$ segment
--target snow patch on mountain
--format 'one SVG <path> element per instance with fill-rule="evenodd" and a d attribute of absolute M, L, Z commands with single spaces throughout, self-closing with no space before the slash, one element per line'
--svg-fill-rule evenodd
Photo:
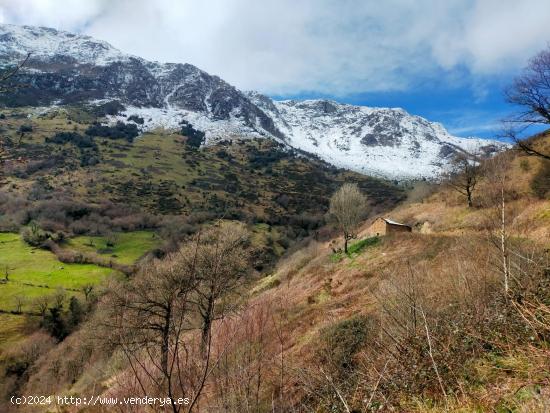
<path fill-rule="evenodd" d="M 29 53 L 34 59 L 71 56 L 79 64 L 90 64 L 98 66 L 105 66 L 114 62 L 127 61 L 133 56 L 123 53 L 106 42 L 98 40 L 88 36 L 75 34 L 44 27 L 22 26 L 4 24 L 0 26 L 0 54 L 12 57 L 6 63 L 11 64 L 17 62 Z"/>
<path fill-rule="evenodd" d="M 128 106 L 125 110 L 116 115 L 111 115 L 107 116 L 107 124 L 114 124 L 119 121 L 128 122 L 128 117 L 135 115 L 143 119 L 143 124 L 136 124 L 141 132 L 149 132 L 158 129 L 171 130 L 176 132 L 182 129 L 182 121 L 188 122 L 196 129 L 205 133 L 206 144 L 212 144 L 223 139 L 265 137 L 254 129 L 243 124 L 239 119 L 234 116 L 229 119 L 214 120 L 204 114 L 187 110 L 183 110 L 171 107 L 165 108 L 142 107 Z"/>
<path fill-rule="evenodd" d="M 90 37 L 42 27 L 18 26 L 0 24 L 0 66 L 19 63 L 31 52 L 31 58 L 17 75 L 17 80 L 29 87 L 14 89 L 11 93 L 0 96 L 0 104 L 40 107 L 73 104 L 98 104 L 117 99 L 125 106 L 125 111 L 107 119 L 107 123 L 126 122 L 132 114 L 144 118 L 144 123 L 137 125 L 143 132 L 161 128 L 179 131 L 184 120 L 205 133 L 207 145 L 223 139 L 263 137 L 277 140 L 290 147 L 314 154 L 336 166 L 372 175 L 395 178 L 432 178 L 442 173 L 457 153 L 479 151 L 490 154 L 502 149 L 507 145 L 494 141 L 459 138 L 449 134 L 441 124 L 433 123 L 398 108 L 375 108 L 343 104 L 328 100 L 275 101 L 266 96 L 253 92 L 244 93 L 216 76 L 211 75 L 190 64 L 152 62 L 122 52 L 105 42 Z"/>
<path fill-rule="evenodd" d="M 450 135 L 441 124 L 430 122 L 423 118 L 411 115 L 399 108 L 374 108 L 337 103 L 329 100 L 281 101 L 268 101 L 256 93 L 250 93 L 251 99 L 273 118 L 276 126 L 287 138 L 287 143 L 291 146 L 317 155 L 326 161 L 336 166 L 367 174 L 393 178 L 429 178 L 442 174 L 453 155 L 461 151 L 473 152 L 480 151 L 489 153 L 505 148 L 505 144 L 480 139 L 460 138 Z"/>

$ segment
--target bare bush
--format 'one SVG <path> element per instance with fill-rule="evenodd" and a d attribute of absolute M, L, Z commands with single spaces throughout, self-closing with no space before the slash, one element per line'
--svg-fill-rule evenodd
<path fill-rule="evenodd" d="M 216 326 L 213 351 L 219 361 L 210 381 L 209 388 L 210 397 L 205 401 L 206 411 L 234 412 L 251 411 L 289 411 L 284 408 L 289 405 L 285 391 L 289 377 L 289 368 L 286 364 L 285 349 L 287 338 L 279 316 L 281 303 L 267 299 L 248 306 Z"/>
<path fill-rule="evenodd" d="M 44 332 L 36 332 L 21 340 L 18 345 L 11 348 L 2 355 L 2 369 L 0 369 L 0 410 L 5 411 L 11 411 L 13 405 L 3 405 L 2 401 L 7 400 L 15 394 L 20 394 L 34 367 L 38 359 L 49 352 L 55 345 L 54 339 Z"/>
<path fill-rule="evenodd" d="M 335 217 L 344 238 L 344 252 L 348 253 L 348 244 L 349 240 L 353 239 L 357 236 L 356 232 L 362 219 L 365 215 L 367 206 L 367 198 L 361 192 L 356 184 L 352 184 L 346 183 L 339 190 L 334 193 L 330 200 L 330 213 Z"/>
<path fill-rule="evenodd" d="M 536 148 L 532 139 L 521 139 L 521 134 L 527 130 L 531 125 L 550 125 L 550 45 L 531 59 L 521 75 L 516 78 L 511 86 L 506 90 L 505 94 L 508 102 L 517 106 L 522 110 L 513 117 L 506 120 L 507 127 L 506 134 L 513 139 L 521 150 L 528 154 L 550 160 L 550 153 Z"/>
<path fill-rule="evenodd" d="M 447 181 L 450 187 L 466 197 L 467 201 L 468 207 L 473 207 L 473 193 L 481 176 L 481 168 L 478 157 L 474 155 L 460 154 L 453 159 L 450 171 L 447 176 Z"/>

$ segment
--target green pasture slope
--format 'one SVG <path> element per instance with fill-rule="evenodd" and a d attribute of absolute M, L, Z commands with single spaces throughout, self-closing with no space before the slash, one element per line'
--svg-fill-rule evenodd
<path fill-rule="evenodd" d="M 67 248 L 85 253 L 94 253 L 107 258 L 111 258 L 116 262 L 123 264 L 133 264 L 147 252 L 152 250 L 160 245 L 160 239 L 154 232 L 148 231 L 136 231 L 132 232 L 115 234 L 113 237 L 89 236 L 80 236 L 70 239 L 67 243 Z M 110 240 L 113 245 L 108 245 Z"/>
<path fill-rule="evenodd" d="M 11 311 L 15 309 L 15 297 L 20 296 L 24 297 L 23 310 L 30 310 L 32 298 L 53 293 L 57 288 L 63 288 L 69 291 L 78 290 L 87 284 L 97 284 L 113 271 L 108 268 L 104 268 L 91 264 L 68 264 L 60 262 L 51 252 L 31 247 L 22 240 L 19 234 L 9 233 L 0 233 L 0 310 Z"/>
<path fill-rule="evenodd" d="M 49 251 L 28 246 L 17 233 L 0 233 L 0 349 L 24 336 L 25 313 L 34 312 L 33 299 L 45 295 L 51 295 L 64 288 L 67 298 L 73 295 L 83 299 L 82 287 L 89 284 L 97 284 L 116 271 L 92 264 L 68 264 L 60 262 L 54 254 Z M 160 244 L 160 240 L 152 231 L 137 231 L 116 234 L 109 239 L 115 244 L 111 247 L 107 246 L 107 238 L 103 237 L 79 236 L 68 241 L 65 247 L 76 251 L 89 252 L 110 256 L 113 260 L 123 264 L 132 264 L 146 253 Z M 17 308 L 17 302 L 21 302 L 21 310 L 24 314 L 12 314 Z"/>

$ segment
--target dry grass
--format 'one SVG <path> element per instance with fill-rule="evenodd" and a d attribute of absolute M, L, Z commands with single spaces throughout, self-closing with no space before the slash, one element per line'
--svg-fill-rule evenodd
<path fill-rule="evenodd" d="M 280 411 L 347 411 L 468 412 L 548 412 L 550 397 L 548 349 L 540 331 L 534 332 L 511 305 L 511 301 L 532 298 L 523 289 L 535 285 L 533 296 L 549 298 L 544 278 L 520 256 L 510 258 L 517 269 L 512 295 L 505 298 L 498 261 L 498 251 L 490 241 L 491 231 L 487 230 L 495 211 L 484 202 L 489 183 L 482 180 L 474 196 L 476 207 L 468 208 L 464 199 L 449 188 L 444 188 L 417 202 L 413 199 L 385 215 L 400 221 L 416 224 L 414 232 L 384 237 L 382 242 L 353 257 L 334 262 L 330 258 L 335 240 L 323 243 L 314 242 L 281 261 L 273 273 L 252 286 L 247 305 L 239 314 L 226 320 L 218 331 L 220 344 L 226 336 L 234 337 L 221 370 L 213 374 L 207 398 L 208 405 L 217 406 L 229 389 L 220 384 L 225 378 L 231 390 L 230 412 L 243 411 L 243 401 L 250 401 L 247 391 L 261 379 L 254 405 L 258 411 L 271 411 L 271 402 L 283 403 L 278 397 L 283 392 L 285 405 Z M 508 166 L 510 195 L 507 199 L 508 228 L 518 253 L 537 253 L 550 247 L 550 201 L 538 199 L 531 194 L 530 181 L 537 170 L 538 160 L 529 159 L 527 168 L 522 156 L 516 156 Z M 343 377 L 336 366 L 324 362 L 318 351 L 324 334 L 356 316 L 364 316 L 366 329 L 364 342 L 345 368 L 348 374 Z M 28 389 L 42 389 L 36 376 Z M 365 222 L 358 237 L 364 237 L 371 222 Z M 46 372 L 47 364 L 45 360 L 39 364 L 39 372 Z M 66 344 L 74 352 L 74 341 Z M 524 283 L 524 272 L 531 277 Z M 284 380 L 278 380 L 282 370 Z M 111 390 L 117 391 L 114 381 Z"/>
<path fill-rule="evenodd" d="M 443 400 L 431 362 L 424 365 L 425 377 L 421 379 L 410 370 L 393 367 L 395 375 L 385 372 L 394 382 L 377 384 L 382 388 L 375 398 L 397 396 L 392 402 L 411 411 L 483 411 L 494 408 L 504 411 L 546 411 L 550 389 L 546 377 L 549 370 L 543 350 L 534 351 L 519 315 L 507 308 L 502 292 L 502 281 L 498 265 L 498 252 L 488 240 L 490 232 L 486 230 L 494 211 L 484 206 L 489 183 L 483 180 L 478 187 L 476 208 L 468 208 L 461 196 L 446 187 L 419 202 L 409 202 L 386 215 L 399 221 L 417 224 L 413 233 L 386 237 L 381 245 L 354 258 L 335 263 L 329 260 L 333 241 L 299 252 L 280 265 L 276 273 L 284 282 L 268 291 L 263 295 L 285 297 L 288 332 L 294 345 L 288 348 L 287 357 L 291 357 L 297 369 L 309 369 L 309 374 L 319 374 L 318 363 L 313 356 L 318 344 L 319 333 L 325 327 L 359 314 L 376 318 L 393 335 L 400 340 L 406 339 L 403 327 L 393 319 L 401 317 L 404 324 L 408 322 L 410 304 L 403 304 L 409 288 L 415 291 L 418 308 L 424 310 L 434 345 L 434 357 L 442 372 L 447 398 Z M 507 201 L 508 229 L 516 241 L 532 251 L 546 249 L 550 244 L 550 201 L 536 198 L 531 192 L 530 181 L 536 172 L 539 160 L 527 158 L 529 166 L 525 167 L 525 156 L 515 156 L 508 166 L 510 197 Z M 496 373 L 487 375 L 493 353 L 501 355 L 498 363 L 516 364 L 517 368 L 496 369 Z M 417 320 L 414 336 L 419 340 L 420 360 L 426 361 L 421 321 Z M 380 357 L 367 351 L 360 358 L 379 367 Z M 416 397 L 409 391 L 420 382 L 426 387 Z M 389 349 L 393 344 L 378 337 L 378 344 Z M 372 221 L 367 221 L 358 236 L 364 236 Z M 465 362 L 470 359 L 477 360 L 473 366 Z M 364 374 L 376 374 L 367 368 Z M 400 379 L 405 387 L 399 388 Z"/>

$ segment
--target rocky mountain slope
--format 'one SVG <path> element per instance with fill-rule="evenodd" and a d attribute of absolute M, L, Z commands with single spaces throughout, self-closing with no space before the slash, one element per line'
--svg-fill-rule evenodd
<path fill-rule="evenodd" d="M 78 103 L 93 103 L 118 100 L 124 104 L 125 110 L 110 117 L 109 121 L 125 120 L 129 115 L 137 115 L 145 120 L 139 127 L 145 131 L 158 127 L 179 128 L 183 120 L 192 124 L 194 128 L 205 132 L 207 142 L 236 137 L 264 137 L 274 139 L 291 147 L 315 154 L 336 166 L 368 174 L 394 178 L 431 178 L 440 174 L 455 154 L 463 150 L 472 151 L 495 152 L 504 145 L 493 141 L 453 137 L 440 125 L 412 115 L 401 109 L 373 108 L 341 104 L 329 100 L 276 101 L 255 92 L 244 93 L 224 81 L 189 64 L 181 64 L 153 62 L 121 52 L 105 42 L 81 35 L 39 27 L 0 25 L 0 65 L 4 67 L 15 64 L 31 53 L 28 63 L 15 80 L 28 86 L 0 98 L 0 103 L 10 106 L 47 106 Z"/>
<path fill-rule="evenodd" d="M 481 139 L 467 139 L 451 136 L 441 124 L 430 122 L 423 118 L 411 115 L 399 108 L 374 108 L 344 104 L 326 100 L 286 101 L 272 101 L 258 94 L 249 94 L 252 100 L 273 119 L 276 126 L 285 136 L 289 145 L 317 155 L 332 164 L 371 175 L 380 175 L 388 177 L 432 177 L 440 173 L 452 157 L 459 151 L 481 151 L 488 154 L 499 150 L 501 144 Z"/>

